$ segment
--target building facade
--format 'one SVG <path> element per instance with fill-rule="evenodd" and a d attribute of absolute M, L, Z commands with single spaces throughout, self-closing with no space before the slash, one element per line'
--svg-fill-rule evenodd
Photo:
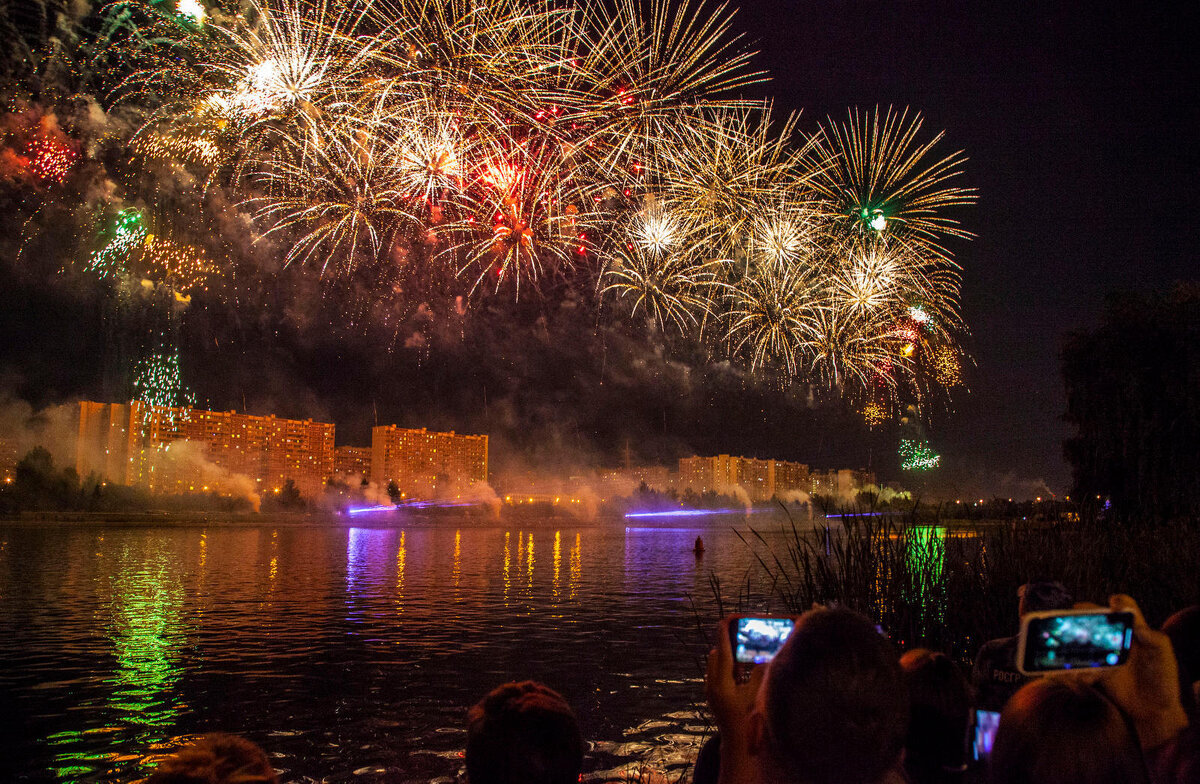
<path fill-rule="evenodd" d="M 782 498 L 789 493 L 802 492 L 809 493 L 810 471 L 808 465 L 790 461 L 775 461 L 775 493 Z"/>
<path fill-rule="evenodd" d="M 726 493 L 735 486 L 742 487 L 753 501 L 765 501 L 796 491 L 808 492 L 810 484 L 809 467 L 805 464 L 787 461 L 724 455 L 707 457 L 696 456 L 679 459 L 678 487 L 681 491 Z"/>
<path fill-rule="evenodd" d="M 707 457 L 694 456 L 679 459 L 678 489 L 682 492 L 689 490 L 696 493 L 702 493 L 712 491 L 720 492 L 723 488 L 728 488 L 739 483 L 739 458 L 725 455 Z"/>
<path fill-rule="evenodd" d="M 334 461 L 334 472 L 339 477 L 359 477 L 370 479 L 371 473 L 370 469 L 372 454 L 372 447 L 341 446 L 335 448 Z"/>
<path fill-rule="evenodd" d="M 409 429 L 389 425 L 374 427 L 372 433 L 371 480 L 383 488 L 393 482 L 405 496 L 419 498 L 445 498 L 468 490 L 475 484 L 488 482 L 488 436 L 428 431 L 424 429 Z"/>
<path fill-rule="evenodd" d="M 140 402 L 109 404 L 81 401 L 75 466 L 81 477 L 93 473 L 115 483 L 145 486 L 155 492 L 174 493 L 247 491 L 250 483 L 258 494 L 277 492 L 291 479 L 304 497 L 320 496 L 334 471 L 334 425 L 329 423 L 186 408 L 157 406 Z"/>
<path fill-rule="evenodd" d="M 864 470 L 844 470 L 817 471 L 813 472 L 810 478 L 811 493 L 838 498 L 845 500 L 865 487 L 875 485 L 876 477 L 874 473 Z"/>

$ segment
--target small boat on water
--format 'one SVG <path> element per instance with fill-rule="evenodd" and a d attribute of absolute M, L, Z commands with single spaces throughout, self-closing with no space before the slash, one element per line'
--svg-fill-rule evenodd
<path fill-rule="evenodd" d="M 699 557 L 703 555 L 705 551 L 705 546 L 702 537 L 697 536 L 694 547 L 694 552 L 697 557 Z"/>

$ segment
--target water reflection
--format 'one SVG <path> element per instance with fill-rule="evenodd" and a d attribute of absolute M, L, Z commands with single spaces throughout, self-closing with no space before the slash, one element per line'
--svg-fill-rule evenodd
<path fill-rule="evenodd" d="M 179 566 L 162 540 L 145 541 L 145 550 L 126 545 L 118 554 L 118 571 L 111 579 L 111 593 L 105 627 L 117 667 L 108 681 L 109 694 L 98 710 L 105 726 L 61 731 L 47 736 L 46 743 L 55 750 L 52 770 L 58 779 L 73 780 L 108 765 L 117 757 L 115 739 L 120 736 L 122 745 L 144 752 L 158 748 L 167 738 L 183 707 L 172 692 L 182 673 L 178 652 L 185 636 L 181 612 L 184 595 Z M 95 715 L 93 705 L 85 704 L 79 716 Z M 99 744 L 111 750 L 96 750 L 97 736 L 101 736 Z"/>
<path fill-rule="evenodd" d="M 347 534 L 346 557 L 346 590 L 349 597 L 347 620 L 360 620 L 365 611 L 376 608 L 370 615 L 378 615 L 379 608 L 375 601 L 382 592 L 391 549 L 390 541 L 395 534 L 395 530 L 378 528 L 350 528 Z"/>
<path fill-rule="evenodd" d="M 510 541 L 510 532 L 506 531 L 504 534 L 504 548 L 502 573 L 503 593 L 503 600 L 505 607 L 509 607 L 509 598 L 511 585 L 510 578 L 511 564 Z"/>
<path fill-rule="evenodd" d="M 137 777 L 146 755 L 198 733 L 219 729 L 244 734 L 274 753 L 289 781 L 444 781 L 458 769 L 464 708 L 499 683 L 532 677 L 553 684 L 578 706 L 588 737 L 610 751 L 592 767 L 615 768 L 652 748 L 676 747 L 681 758 L 691 753 L 690 721 L 671 719 L 703 694 L 692 664 L 703 656 L 691 648 L 697 620 L 668 585 L 681 584 L 681 552 L 690 559 L 688 547 L 629 545 L 623 527 L 559 528 L 563 521 L 537 521 L 514 532 L 495 525 L 411 520 L 403 528 L 319 526 L 99 527 L 16 528 L 0 523 L 0 662 L 0 692 L 17 695 L 19 761 L 25 781 L 126 781 Z M 754 557 L 726 530 L 705 535 L 714 552 L 729 552 L 728 572 L 741 576 Z"/>
<path fill-rule="evenodd" d="M 582 571 L 582 559 L 581 536 L 577 531 L 575 538 L 575 543 L 569 555 L 569 567 L 570 571 L 568 589 L 568 599 L 575 602 Z"/>
<path fill-rule="evenodd" d="M 278 575 L 278 529 L 272 531 L 271 538 L 271 556 L 269 566 L 269 577 L 272 593 L 275 587 L 275 582 Z"/>
<path fill-rule="evenodd" d="M 942 526 L 918 526 L 910 529 L 907 558 L 910 573 L 918 576 L 916 605 L 919 609 L 922 625 L 928 627 L 936 623 L 940 625 L 945 623 L 948 602 L 945 574 L 947 528 Z"/>
<path fill-rule="evenodd" d="M 559 602 L 560 588 L 560 571 L 561 549 L 561 531 L 556 530 L 554 535 L 553 552 L 553 567 L 552 590 L 552 597 L 555 604 Z"/>
<path fill-rule="evenodd" d="M 460 601 L 458 590 L 460 586 L 461 570 L 461 530 L 455 530 L 453 558 L 452 577 L 455 590 L 455 601 Z"/>
<path fill-rule="evenodd" d="M 530 532 L 527 544 L 528 551 L 526 556 L 528 581 L 527 582 L 527 591 L 531 592 L 533 587 L 534 565 L 535 561 L 534 556 L 534 537 L 532 532 Z"/>
<path fill-rule="evenodd" d="M 664 595 L 680 595 L 693 591 L 695 583 L 694 577 L 697 571 L 694 549 L 694 541 L 700 528 L 626 527 L 625 532 L 625 583 L 632 589 L 651 585 Z"/>
<path fill-rule="evenodd" d="M 405 578 L 406 558 L 407 554 L 406 549 L 406 532 L 402 530 L 400 533 L 399 545 L 397 549 L 396 562 L 396 577 L 395 600 L 398 612 L 404 613 L 404 596 Z"/>

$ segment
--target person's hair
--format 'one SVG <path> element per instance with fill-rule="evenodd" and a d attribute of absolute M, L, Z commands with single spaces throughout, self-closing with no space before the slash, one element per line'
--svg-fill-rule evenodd
<path fill-rule="evenodd" d="M 989 763 L 991 784 L 1145 784 L 1149 782 L 1148 772 L 1136 737 L 1119 709 L 1095 688 L 1074 678 L 1040 679 L 1027 684 L 1011 698 L 1002 714 Z"/>
<path fill-rule="evenodd" d="M 277 777 L 265 752 L 252 742 L 239 737 L 223 734 L 211 734 L 202 737 L 162 760 L 151 774 L 143 780 L 143 784 L 277 784 Z"/>
<path fill-rule="evenodd" d="M 1019 605 L 1019 613 L 1022 615 L 1033 612 L 1070 609 L 1074 606 L 1072 596 L 1060 582 L 1031 582 L 1023 585 L 1018 589 Z"/>
<path fill-rule="evenodd" d="M 764 688 L 765 754 L 785 779 L 810 784 L 864 784 L 878 781 L 898 766 L 908 722 L 908 699 L 895 647 L 863 616 L 845 609 L 821 609 L 806 613 L 767 670 Z"/>
<path fill-rule="evenodd" d="M 1193 684 L 1200 679 L 1200 605 L 1194 605 L 1177 612 L 1168 618 L 1162 626 L 1162 631 L 1170 637 L 1178 666 L 1181 700 L 1193 723 L 1200 719 L 1196 696 Z"/>
<path fill-rule="evenodd" d="M 966 677 L 947 655 L 927 649 L 914 649 L 905 653 L 900 660 L 910 698 L 910 720 L 905 746 L 905 768 L 911 778 L 920 784 L 944 780 L 948 774 L 960 772 L 966 762 L 965 752 L 971 705 L 971 689 Z"/>
<path fill-rule="evenodd" d="M 471 784 L 576 784 L 582 767 L 584 745 L 575 715 L 562 696 L 544 685 L 531 681 L 505 684 L 495 689 L 469 710 L 466 755 L 467 776 Z"/>

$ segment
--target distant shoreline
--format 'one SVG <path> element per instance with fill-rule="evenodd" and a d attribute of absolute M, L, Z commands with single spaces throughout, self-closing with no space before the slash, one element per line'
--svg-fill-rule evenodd
<path fill-rule="evenodd" d="M 25 527 L 82 525 L 93 526 L 110 525 L 138 527 L 189 527 L 206 526 L 247 527 L 272 526 L 295 527 L 385 528 L 455 522 L 482 527 L 497 525 L 536 527 L 570 524 L 615 524 L 619 526 L 710 529 L 717 522 L 739 526 L 752 523 L 751 516 L 728 514 L 696 520 L 628 520 L 618 514 L 603 514 L 590 518 L 580 518 L 564 515 L 533 516 L 526 513 L 493 515 L 476 513 L 440 514 L 425 514 L 382 512 L 366 516 L 353 516 L 333 512 L 307 513 L 199 512 L 142 512 L 120 513 L 54 512 L 24 512 L 18 515 L 0 516 L 0 525 Z M 1022 522 L 1020 518 L 984 519 L 951 519 L 912 522 L 904 513 L 896 513 L 894 520 L 903 527 L 915 526 L 945 528 L 951 531 L 975 530 Z M 768 517 L 755 516 L 751 527 L 762 529 L 777 525 L 790 526 L 786 517 L 781 514 Z M 824 526 L 841 527 L 841 518 L 818 519 L 795 519 L 797 529 Z"/>

